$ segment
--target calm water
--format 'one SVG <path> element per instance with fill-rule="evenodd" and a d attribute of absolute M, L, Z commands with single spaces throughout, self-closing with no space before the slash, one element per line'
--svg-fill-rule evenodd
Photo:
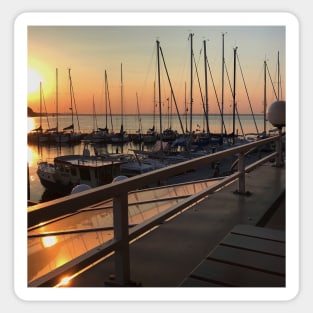
<path fill-rule="evenodd" d="M 95 118 L 91 115 L 81 115 L 73 119 L 74 123 L 75 131 L 79 131 L 88 133 L 97 128 L 107 126 L 109 130 L 119 132 L 122 119 L 120 115 L 114 115 L 112 117 L 106 117 L 102 115 Z M 154 125 L 158 132 L 160 128 L 160 119 L 151 115 L 141 115 L 140 118 L 136 115 L 125 115 L 123 118 L 124 129 L 130 133 L 134 133 L 141 127 L 142 131 L 145 132 Z M 243 129 L 244 133 L 256 133 L 256 126 L 261 133 L 263 130 L 263 114 L 258 115 L 254 115 L 255 123 L 251 115 L 240 115 L 240 121 L 236 116 L 235 123 L 235 128 L 241 135 L 241 124 Z M 175 114 L 171 117 L 165 114 L 162 118 L 162 128 L 163 130 L 170 127 L 180 133 L 182 132 L 181 125 L 185 130 L 190 128 L 190 116 L 181 115 L 179 119 Z M 211 132 L 218 133 L 221 131 L 221 119 L 220 115 L 213 115 L 209 117 L 209 127 Z M 192 116 L 192 127 L 194 131 L 205 129 L 206 125 L 205 120 L 202 114 Z M 40 118 L 43 130 L 57 126 L 56 125 L 56 118 L 52 116 Z M 61 129 L 72 124 L 72 119 L 70 115 L 63 115 L 58 117 L 59 128 Z M 227 133 L 231 133 L 233 126 L 233 119 L 232 115 L 224 115 L 224 122 Z M 40 125 L 40 120 L 39 116 L 34 118 L 28 118 L 28 130 L 30 131 Z M 270 124 L 267 122 L 267 129 L 271 128 Z"/>
<path fill-rule="evenodd" d="M 37 163 L 42 160 L 47 161 L 53 161 L 54 157 L 69 154 L 81 154 L 83 146 L 79 143 L 74 145 L 46 145 L 28 144 L 28 159 L 30 183 L 30 199 L 34 201 L 45 201 L 55 197 L 47 192 L 41 184 L 36 173 L 37 167 Z M 112 128 L 115 132 L 119 131 L 121 123 L 121 117 L 117 115 L 110 118 L 106 121 L 105 116 L 99 116 L 95 119 L 90 115 L 82 115 L 74 119 L 75 132 L 80 130 L 83 133 L 89 133 L 98 127 L 103 127 L 107 126 L 110 131 Z M 141 127 L 143 134 L 154 125 L 157 131 L 161 128 L 159 119 L 154 119 L 153 115 L 142 115 L 140 119 L 135 115 L 127 115 L 123 117 L 124 128 L 129 134 L 135 133 Z M 241 126 L 245 134 L 257 132 L 256 127 L 260 133 L 264 130 L 263 121 L 263 115 L 254 115 L 255 121 L 251 115 L 242 115 L 240 118 L 241 125 L 236 117 L 236 131 L 242 135 Z M 181 124 L 184 129 L 189 129 L 190 123 L 190 117 L 181 116 L 181 123 L 177 116 L 170 118 L 166 115 L 162 119 L 162 128 L 163 130 L 169 127 L 181 133 Z M 140 145 L 130 142 L 122 147 L 111 144 L 101 145 L 100 148 L 103 152 L 111 153 L 115 153 L 118 148 L 120 152 L 129 153 L 128 149 L 139 149 Z M 209 123 L 210 132 L 216 133 L 220 133 L 221 129 L 221 120 L 220 116 L 210 116 Z M 205 122 L 202 115 L 194 115 L 192 118 L 193 131 L 199 131 L 205 130 Z M 41 124 L 43 129 L 55 127 L 55 117 L 49 115 L 49 121 L 46 117 L 41 119 Z M 231 115 L 224 115 L 224 123 L 228 134 L 231 133 L 233 128 L 233 121 Z M 66 127 L 72 123 L 71 116 L 59 116 L 59 128 Z M 28 129 L 29 131 L 40 126 L 40 117 L 34 118 L 28 118 Z M 267 130 L 273 128 L 267 121 Z M 143 150 L 148 150 L 152 147 L 146 146 Z"/>

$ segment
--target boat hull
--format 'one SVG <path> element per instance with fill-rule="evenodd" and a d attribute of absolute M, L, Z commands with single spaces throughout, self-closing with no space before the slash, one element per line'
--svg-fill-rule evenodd
<path fill-rule="evenodd" d="M 52 180 L 48 180 L 39 176 L 40 181 L 43 187 L 45 187 L 45 188 L 53 193 L 56 193 L 64 196 L 70 194 L 75 185 L 71 184 L 66 185 L 51 181 Z"/>

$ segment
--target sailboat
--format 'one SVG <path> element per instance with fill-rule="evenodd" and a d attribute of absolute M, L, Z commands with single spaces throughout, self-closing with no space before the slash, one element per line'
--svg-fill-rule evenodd
<path fill-rule="evenodd" d="M 45 109 L 47 120 L 47 124 L 48 128 L 44 132 L 42 125 L 43 109 L 43 105 L 45 105 L 44 100 L 42 84 L 42 82 L 41 81 L 39 85 L 39 89 L 40 97 L 39 95 L 40 102 L 39 115 L 38 113 L 39 119 L 39 126 L 31 131 L 28 135 L 28 140 L 29 142 L 33 142 L 39 144 L 43 143 L 47 143 L 50 141 L 50 137 L 49 128 L 50 127 L 49 123 L 49 119 L 47 113 L 46 106 Z"/>
<path fill-rule="evenodd" d="M 124 113 L 123 94 L 123 80 L 122 63 L 121 66 L 121 121 L 120 132 L 111 135 L 111 142 L 114 143 L 121 143 L 121 144 L 129 142 L 129 137 L 127 133 L 124 129 L 123 121 Z"/>
<path fill-rule="evenodd" d="M 88 139 L 93 143 L 104 143 L 105 141 L 106 136 L 105 135 L 105 131 L 102 130 L 98 128 L 97 122 L 97 118 L 95 106 L 94 95 L 93 98 L 93 129 L 92 133 L 88 136 Z"/>
<path fill-rule="evenodd" d="M 111 110 L 110 99 L 108 81 L 107 75 L 107 71 L 105 69 L 105 127 L 98 127 L 92 139 L 93 142 L 97 142 L 110 143 L 111 141 L 111 136 L 113 132 L 113 126 Z M 108 110 L 110 111 L 111 125 L 111 132 L 109 131 L 108 124 Z"/>
<path fill-rule="evenodd" d="M 73 92 L 73 88 L 71 76 L 70 72 L 70 68 L 68 71 L 69 75 L 70 85 L 70 105 L 69 109 L 71 112 L 71 123 L 68 127 L 64 127 L 62 131 L 59 130 L 58 119 L 58 71 L 56 71 L 56 103 L 57 111 L 56 115 L 57 121 L 56 131 L 54 134 L 54 138 L 56 143 L 60 144 L 65 143 L 75 143 L 80 142 L 81 138 L 82 140 L 82 135 L 80 131 L 79 132 L 75 132 L 74 127 L 74 120 L 73 103 L 75 104 L 75 108 L 76 110 L 76 105 Z M 79 125 L 79 120 L 78 122 L 78 127 Z"/>
<path fill-rule="evenodd" d="M 147 130 L 147 132 L 142 136 L 142 140 L 144 144 L 153 144 L 157 141 L 158 137 L 158 135 L 155 129 L 155 124 L 156 106 L 155 89 L 155 81 L 154 83 L 154 89 L 153 106 L 153 126 Z"/>
<path fill-rule="evenodd" d="M 32 130 L 33 134 L 29 137 L 33 141 L 37 141 L 37 143 L 45 143 L 49 141 L 49 135 L 45 132 L 43 131 L 42 122 L 42 118 L 43 114 L 42 111 L 43 93 L 42 86 L 42 82 L 40 82 L 40 112 L 39 116 L 40 118 L 40 122 L 38 127 Z M 49 126 L 49 122 L 48 120 L 48 124 Z"/>
<path fill-rule="evenodd" d="M 276 92 L 275 87 L 269 71 L 266 62 L 264 62 L 266 71 L 266 68 L 269 75 L 273 90 L 275 97 L 275 102 L 284 102 L 285 104 L 285 100 L 281 99 L 282 93 L 281 75 L 280 70 L 280 61 L 279 52 L 278 50 L 277 65 L 277 90 Z M 271 108 L 267 108 L 266 91 L 266 73 L 264 73 L 264 133 L 266 133 L 266 122 L 268 119 L 268 110 Z M 269 134 L 277 133 L 277 131 L 281 132 L 283 130 L 282 129 L 278 127 L 274 127 L 274 128 L 269 130 Z"/>
<path fill-rule="evenodd" d="M 67 126 L 68 127 L 63 128 L 63 131 L 70 131 L 68 135 L 69 135 L 69 142 L 72 143 L 80 142 L 82 135 L 80 131 L 80 130 L 77 132 L 75 132 L 74 123 L 74 112 L 73 103 L 75 107 L 75 112 L 76 110 L 76 105 L 74 96 L 74 92 L 73 87 L 71 75 L 71 69 L 68 69 L 69 78 L 70 84 L 70 104 L 71 118 L 72 122 L 71 125 Z M 77 117 L 77 119 L 78 129 L 79 127 L 79 121 Z M 77 112 L 76 111 L 76 116 L 77 116 Z"/>
<path fill-rule="evenodd" d="M 58 144 L 67 143 L 69 142 L 69 138 L 68 134 L 64 134 L 64 131 L 60 131 L 59 128 L 59 120 L 58 122 L 59 117 L 58 100 L 58 69 L 56 69 L 56 127 L 52 129 L 48 130 L 52 132 L 53 132 L 52 137 L 54 138 L 54 142 Z"/>
<path fill-rule="evenodd" d="M 133 136 L 132 137 L 132 142 L 137 143 L 135 144 L 142 143 L 143 139 L 142 129 L 142 125 L 140 111 L 138 98 L 138 94 L 136 91 L 136 97 L 137 109 L 138 123 L 139 125 L 138 130 L 137 130 L 135 135 Z"/>

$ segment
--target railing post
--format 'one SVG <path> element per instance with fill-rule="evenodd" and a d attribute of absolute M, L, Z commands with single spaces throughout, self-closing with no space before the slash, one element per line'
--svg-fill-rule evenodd
<path fill-rule="evenodd" d="M 115 284 L 121 286 L 125 286 L 129 284 L 130 280 L 130 265 L 129 248 L 129 244 L 128 215 L 128 196 L 127 192 L 123 192 L 118 198 L 117 196 L 113 198 L 113 217 L 114 235 L 114 239 L 118 242 L 118 246 L 115 251 Z"/>
<path fill-rule="evenodd" d="M 276 150 L 277 154 L 276 159 L 276 166 L 278 167 L 282 166 L 282 127 L 280 127 L 278 128 L 279 132 L 279 137 L 276 142 Z"/>
<path fill-rule="evenodd" d="M 238 184 L 238 193 L 241 194 L 245 194 L 245 156 L 244 152 L 240 152 L 239 154 L 238 161 L 238 170 L 240 174 Z"/>

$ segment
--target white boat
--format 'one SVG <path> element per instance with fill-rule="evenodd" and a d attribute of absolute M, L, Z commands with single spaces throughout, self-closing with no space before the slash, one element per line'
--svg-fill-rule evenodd
<path fill-rule="evenodd" d="M 154 169 L 153 165 L 149 164 L 134 162 L 129 162 L 122 165 L 121 166 L 121 174 L 125 176 L 130 177 L 145 173 L 152 171 Z"/>
<path fill-rule="evenodd" d="M 65 155 L 54 158 L 54 162 L 51 163 L 44 161 L 38 163 L 37 174 L 39 177 L 41 183 L 46 189 L 65 195 L 69 194 L 74 187 L 80 184 L 85 184 L 91 187 L 91 188 L 111 183 L 114 178 L 120 175 L 120 166 L 127 161 L 117 159 L 107 159 L 94 155 L 90 155 L 89 142 L 85 142 L 83 152 L 81 155 Z"/>
<path fill-rule="evenodd" d="M 164 168 L 166 165 L 160 161 L 156 159 L 152 159 L 144 155 L 137 154 L 134 150 L 134 156 L 131 158 L 129 158 L 128 162 L 123 164 L 120 166 L 121 172 L 121 174 L 130 177 L 146 173 L 157 169 Z"/>

